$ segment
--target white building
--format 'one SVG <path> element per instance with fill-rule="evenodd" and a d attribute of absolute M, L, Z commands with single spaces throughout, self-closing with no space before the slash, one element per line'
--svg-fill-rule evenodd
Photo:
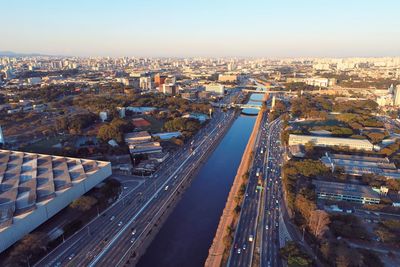
<path fill-rule="evenodd" d="M 395 106 L 400 106 L 400 84 L 396 86 L 393 91 L 394 101 L 395 102 L 393 102 Z"/>
<path fill-rule="evenodd" d="M 29 233 L 63 209 L 73 201 L 90 190 L 95 186 L 111 175 L 111 163 L 100 161 L 21 152 L 19 151 L 0 150 L 0 252 L 5 250 L 17 241 Z"/>
<path fill-rule="evenodd" d="M 233 74 L 219 74 L 218 79 L 218 81 L 223 82 L 236 82 L 237 80 L 237 75 Z"/>
<path fill-rule="evenodd" d="M 27 80 L 28 84 L 33 85 L 37 85 L 41 83 L 42 79 L 41 77 L 31 77 L 33 78 L 28 78 Z"/>
<path fill-rule="evenodd" d="M 105 112 L 100 112 L 99 114 L 99 118 L 103 121 L 101 122 L 105 122 L 106 121 L 108 117 L 108 113 L 104 111 Z"/>
<path fill-rule="evenodd" d="M 205 87 L 206 91 L 211 92 L 212 92 L 223 95 L 225 93 L 225 89 L 224 85 L 218 84 L 207 84 Z"/>
<path fill-rule="evenodd" d="M 309 78 L 305 79 L 305 83 L 309 85 L 320 87 L 328 87 L 336 84 L 336 79 L 320 78 L 316 77 L 318 78 Z"/>
<path fill-rule="evenodd" d="M 333 146 L 346 147 L 353 149 L 371 151 L 374 149 L 374 146 L 369 140 L 363 139 L 341 138 L 335 137 L 311 136 L 307 135 L 301 135 L 289 134 L 289 146 L 296 145 L 304 145 L 311 142 L 314 146 L 325 147 L 335 147 Z"/>

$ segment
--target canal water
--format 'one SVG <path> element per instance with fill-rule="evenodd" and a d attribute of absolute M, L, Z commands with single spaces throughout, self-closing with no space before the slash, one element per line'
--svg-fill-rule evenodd
<path fill-rule="evenodd" d="M 250 135 L 254 125 L 256 117 L 241 115 L 233 124 L 223 139 L 202 167 L 193 181 L 191 186 L 187 189 L 182 198 L 161 229 L 144 255 L 143 255 L 138 264 L 139 267 L 178 267 L 191 266 L 189 267 L 203 266 L 213 239 L 228 195 Z"/>

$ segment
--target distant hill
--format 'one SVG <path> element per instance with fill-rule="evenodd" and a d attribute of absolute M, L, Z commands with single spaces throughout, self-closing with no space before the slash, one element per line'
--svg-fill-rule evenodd
<path fill-rule="evenodd" d="M 37 53 L 18 53 L 11 51 L 0 51 L 0 56 L 12 57 L 27 56 L 48 56 L 43 54 Z"/>

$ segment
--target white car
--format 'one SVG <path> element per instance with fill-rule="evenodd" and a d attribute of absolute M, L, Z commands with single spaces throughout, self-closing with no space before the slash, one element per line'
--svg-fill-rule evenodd
<path fill-rule="evenodd" d="M 119 227 L 122 226 L 123 222 L 121 220 L 118 224 Z"/>

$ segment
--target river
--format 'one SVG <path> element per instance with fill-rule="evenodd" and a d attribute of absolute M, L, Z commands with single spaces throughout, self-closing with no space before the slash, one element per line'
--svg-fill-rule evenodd
<path fill-rule="evenodd" d="M 228 195 L 254 124 L 256 117 L 240 115 L 233 124 L 217 147 L 201 168 L 193 181 L 191 186 L 187 189 L 182 198 L 166 221 L 146 252 L 140 260 L 137 266 L 142 267 L 152 267 L 203 266 L 213 239 Z"/>

